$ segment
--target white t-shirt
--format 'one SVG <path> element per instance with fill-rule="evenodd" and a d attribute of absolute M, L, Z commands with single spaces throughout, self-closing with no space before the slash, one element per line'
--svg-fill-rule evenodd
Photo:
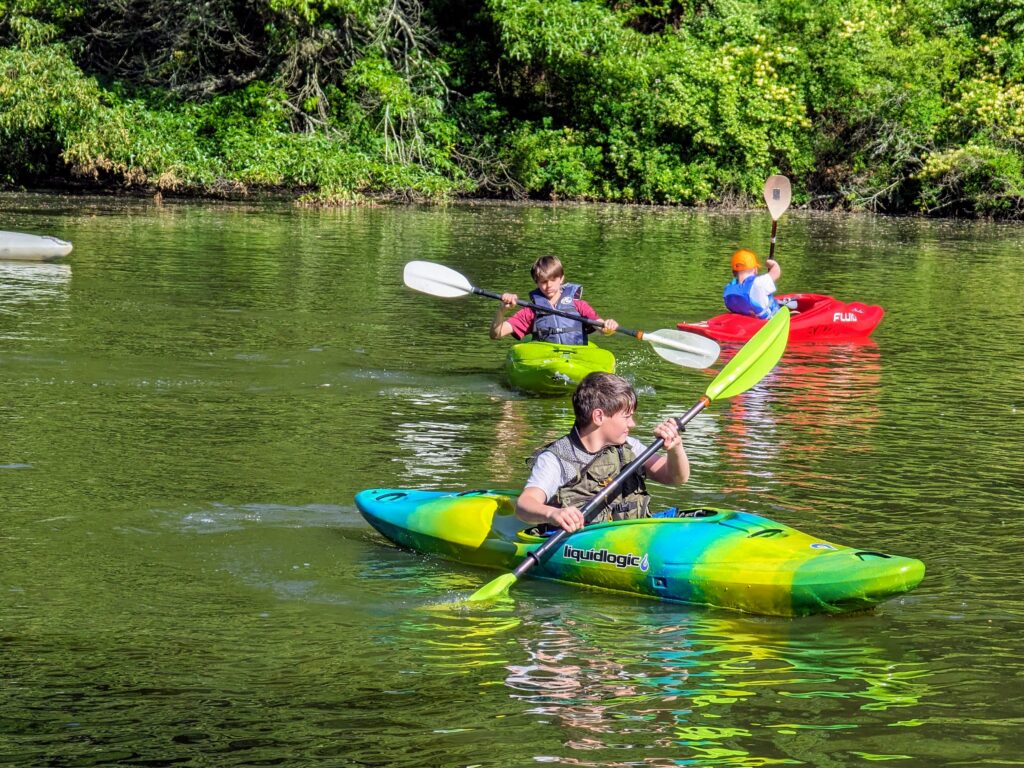
<path fill-rule="evenodd" d="M 770 297 L 778 290 L 770 274 L 766 273 L 755 277 L 750 292 L 750 300 L 756 305 L 762 307 L 768 307 L 770 303 Z"/>
<path fill-rule="evenodd" d="M 574 479 L 575 475 L 565 476 L 566 468 L 551 451 L 547 450 L 539 454 L 524 487 L 535 487 L 540 489 L 545 495 L 546 502 L 550 502 L 562 486 Z M 646 446 L 638 440 L 630 436 L 626 438 L 626 443 L 636 457 L 645 450 Z M 585 463 L 589 463 L 596 455 L 584 451 L 580 451 L 581 458 L 585 459 Z"/>

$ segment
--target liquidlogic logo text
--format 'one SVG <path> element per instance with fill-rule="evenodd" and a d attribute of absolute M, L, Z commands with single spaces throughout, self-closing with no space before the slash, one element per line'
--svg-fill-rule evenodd
<path fill-rule="evenodd" d="M 632 553 L 622 554 L 610 552 L 606 549 L 581 549 L 565 544 L 562 554 L 564 558 L 582 562 L 605 563 L 612 564 L 619 568 L 637 568 L 645 573 L 649 567 L 648 557 L 645 553 L 642 558 Z"/>

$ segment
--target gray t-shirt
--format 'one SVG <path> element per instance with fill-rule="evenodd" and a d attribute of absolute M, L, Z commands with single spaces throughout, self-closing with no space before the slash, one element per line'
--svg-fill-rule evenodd
<path fill-rule="evenodd" d="M 575 478 L 575 473 L 570 469 L 571 474 L 567 474 L 567 469 L 549 449 L 539 454 L 532 468 L 531 473 L 524 486 L 540 488 L 545 495 L 546 502 L 550 501 L 561 487 Z M 627 438 L 626 443 L 632 451 L 634 455 L 638 455 L 645 450 L 644 444 L 631 436 Z M 596 455 L 581 451 L 573 445 L 573 449 L 578 451 L 585 464 L 589 463 Z"/>

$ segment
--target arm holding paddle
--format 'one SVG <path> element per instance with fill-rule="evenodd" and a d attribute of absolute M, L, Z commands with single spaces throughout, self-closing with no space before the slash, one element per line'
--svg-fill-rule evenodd
<path fill-rule="evenodd" d="M 690 473 L 689 461 L 683 445 L 680 427 L 675 418 L 670 418 L 658 425 L 654 431 L 654 435 L 664 441 L 663 447 L 666 453 L 660 456 L 656 455 L 647 461 L 645 468 L 649 477 L 657 482 L 667 485 L 681 485 L 688 481 Z"/>
<path fill-rule="evenodd" d="M 516 510 L 516 516 L 525 522 L 537 525 L 545 524 L 571 532 L 582 529 L 585 525 L 583 514 L 577 506 L 557 507 L 547 504 L 547 499 L 543 490 L 536 486 L 527 486 L 517 499 Z"/>
<path fill-rule="evenodd" d="M 511 323 L 506 320 L 506 316 L 511 309 L 517 305 L 518 297 L 514 294 L 507 293 L 501 295 L 501 303 L 496 311 L 492 321 L 489 335 L 491 339 L 496 340 L 514 333 L 514 329 Z"/>
<path fill-rule="evenodd" d="M 777 311 L 779 304 L 774 296 L 782 270 L 775 257 L 776 235 L 779 218 L 790 204 L 791 192 L 789 180 L 785 176 L 775 175 L 767 180 L 764 189 L 764 198 L 772 217 L 770 252 L 766 260 L 767 272 L 759 275 L 760 264 L 756 255 L 751 249 L 743 248 L 734 251 L 730 258 L 733 278 L 724 288 L 723 299 L 727 309 L 733 313 L 766 319 Z"/>

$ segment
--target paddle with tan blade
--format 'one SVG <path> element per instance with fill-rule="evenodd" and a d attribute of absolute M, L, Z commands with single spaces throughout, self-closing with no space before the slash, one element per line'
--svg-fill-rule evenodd
<path fill-rule="evenodd" d="M 730 398 L 746 391 L 761 381 L 774 367 L 784 352 L 789 335 L 790 313 L 784 306 L 743 346 L 711 383 L 703 396 L 686 414 L 676 419 L 680 429 L 715 400 Z M 490 600 L 503 594 L 533 567 L 545 562 L 571 533 L 560 530 L 527 556 L 512 572 L 501 576 L 487 584 L 468 598 L 469 602 Z M 581 509 L 585 523 L 589 522 L 600 512 L 606 500 L 618 490 L 626 479 L 636 472 L 662 447 L 664 440 L 659 438 L 632 461 L 604 488 Z"/>
<path fill-rule="evenodd" d="M 773 221 L 772 226 L 769 259 L 774 259 L 776 240 L 777 225 L 780 217 L 789 207 L 791 200 L 791 187 L 789 179 L 783 175 L 773 175 L 767 179 L 764 186 L 763 195 Z"/>
<path fill-rule="evenodd" d="M 660 357 L 678 365 L 701 369 L 708 368 L 717 360 L 720 350 L 717 342 L 699 335 L 674 329 L 663 329 L 653 332 L 647 332 L 619 327 L 618 332 L 648 343 Z M 443 265 L 426 261 L 410 261 L 405 266 L 403 277 L 405 285 L 417 291 L 444 298 L 454 298 L 473 294 L 501 301 L 501 294 L 476 288 L 460 273 Z M 531 308 L 539 312 L 569 318 L 593 327 L 603 328 L 603 322 L 592 320 L 518 299 L 517 305 Z"/>

